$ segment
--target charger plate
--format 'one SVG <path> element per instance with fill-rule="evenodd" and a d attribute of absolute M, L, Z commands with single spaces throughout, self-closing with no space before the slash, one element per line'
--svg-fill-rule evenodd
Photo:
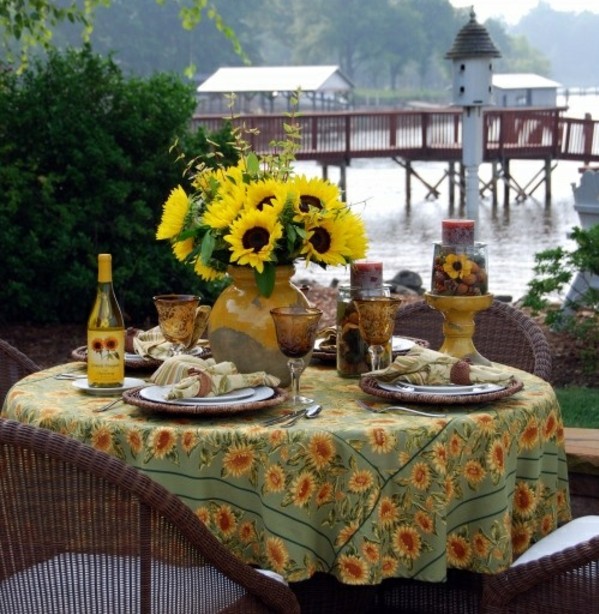
<path fill-rule="evenodd" d="M 398 336 L 394 336 L 392 341 L 393 345 L 392 354 L 393 358 L 406 353 L 415 344 L 428 348 L 430 344 L 427 340 L 410 337 Z M 319 340 L 318 339 L 311 356 L 323 362 L 336 362 L 336 346 L 332 345 L 327 346 L 326 350 L 319 349 Z"/>
<path fill-rule="evenodd" d="M 458 405 L 490 402 L 510 396 L 523 389 L 523 383 L 513 378 L 508 385 L 498 390 L 494 389 L 478 393 L 469 392 L 464 394 L 424 392 L 420 392 L 398 389 L 394 391 L 382 388 L 375 378 L 367 375 L 360 379 L 359 385 L 362 390 L 372 395 L 392 401 L 399 401 L 409 403 L 431 404 L 438 405 Z"/>
<path fill-rule="evenodd" d="M 124 402 L 155 412 L 183 415 L 226 415 L 258 410 L 275 406 L 284 402 L 288 398 L 288 393 L 284 388 L 272 387 L 272 396 L 258 401 L 251 401 L 251 397 L 246 401 L 209 404 L 205 402 L 198 404 L 191 404 L 187 398 L 185 403 L 161 402 L 144 399 L 140 393 L 143 387 L 125 391 L 122 395 Z"/>
<path fill-rule="evenodd" d="M 138 354 L 126 352 L 125 355 L 125 367 L 131 369 L 147 370 L 151 369 L 155 369 L 161 365 L 163 361 L 158 359 L 139 356 Z M 81 346 L 72 351 L 71 356 L 74 360 L 85 362 L 87 361 L 87 346 Z M 193 352 L 193 356 L 204 359 L 212 357 L 212 353 L 209 347 L 205 346 L 200 346 L 197 352 Z"/>

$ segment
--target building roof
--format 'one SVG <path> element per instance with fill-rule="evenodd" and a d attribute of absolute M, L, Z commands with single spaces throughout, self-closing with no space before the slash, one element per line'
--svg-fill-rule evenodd
<path fill-rule="evenodd" d="M 470 11 L 470 20 L 458 33 L 452 47 L 444 56 L 448 59 L 457 60 L 470 58 L 501 57 L 500 53 L 494 44 L 488 32 L 485 27 L 477 22 L 474 10 Z"/>
<path fill-rule="evenodd" d="M 492 77 L 492 86 L 503 90 L 528 89 L 556 89 L 562 85 L 557 82 L 533 73 L 514 73 L 512 74 L 494 74 Z"/>
<path fill-rule="evenodd" d="M 253 92 L 293 92 L 299 89 L 303 92 L 331 92 L 348 91 L 352 89 L 353 85 L 341 72 L 338 66 L 280 66 L 278 67 L 228 67 L 219 69 L 202 83 L 196 90 L 200 93 L 230 93 Z"/>

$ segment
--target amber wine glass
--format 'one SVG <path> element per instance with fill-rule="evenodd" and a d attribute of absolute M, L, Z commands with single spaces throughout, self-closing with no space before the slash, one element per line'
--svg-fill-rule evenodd
<path fill-rule="evenodd" d="M 374 372 L 389 365 L 382 365 L 381 361 L 386 345 L 392 337 L 397 309 L 402 302 L 400 298 L 385 296 L 377 296 L 354 299 L 354 303 L 358 312 L 360 333 L 368 345 L 368 349 L 371 360 L 371 367 Z"/>
<path fill-rule="evenodd" d="M 157 310 L 160 329 L 166 340 L 172 344 L 171 355 L 178 355 L 184 353 L 193 340 L 196 311 L 200 301 L 198 296 L 182 294 L 167 294 L 152 297 Z"/>
<path fill-rule="evenodd" d="M 288 363 L 291 379 L 293 405 L 311 404 L 314 400 L 300 395 L 300 377 L 305 367 L 304 357 L 313 349 L 317 333 L 317 329 L 322 313 L 321 309 L 310 307 L 278 307 L 270 310 L 274 322 L 277 340 L 280 351 L 288 358 Z"/>

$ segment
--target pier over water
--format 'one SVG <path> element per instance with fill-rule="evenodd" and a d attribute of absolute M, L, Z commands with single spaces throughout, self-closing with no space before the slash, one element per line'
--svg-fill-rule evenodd
<path fill-rule="evenodd" d="M 449 182 L 449 198 L 452 205 L 456 188 L 463 200 L 462 137 L 462 110 L 455 107 L 430 110 L 370 110 L 323 113 L 300 113 L 293 119 L 301 128 L 301 139 L 295 159 L 315 161 L 322 165 L 325 177 L 329 166 L 340 166 L 340 187 L 344 188 L 345 169 L 355 158 L 391 158 L 406 171 L 406 200 L 410 203 L 412 179 L 420 181 L 428 188 L 428 197 L 435 198 L 439 195 L 438 187 L 446 177 Z M 588 118 L 564 117 L 565 107 L 547 108 L 490 108 L 484 110 L 483 145 L 483 162 L 493 164 L 492 181 L 481 185 L 481 194 L 490 190 L 496 203 L 498 182 L 503 183 L 504 203 L 509 203 L 511 189 L 515 191 L 517 200 L 525 200 L 541 185 L 545 186 L 546 202 L 551 200 L 551 172 L 559 160 L 578 161 L 585 166 L 599 163 L 599 122 Z M 228 122 L 245 128 L 247 141 L 257 154 L 273 152 L 272 143 L 285 139 L 284 124 L 293 120 L 286 114 L 256 114 L 240 116 L 195 115 L 192 125 L 204 128 L 208 133 L 215 132 Z M 516 160 L 539 160 L 540 170 L 526 185 L 522 185 L 511 175 L 510 162 Z M 413 162 L 447 162 L 448 168 L 436 184 L 428 183 L 411 168 Z"/>

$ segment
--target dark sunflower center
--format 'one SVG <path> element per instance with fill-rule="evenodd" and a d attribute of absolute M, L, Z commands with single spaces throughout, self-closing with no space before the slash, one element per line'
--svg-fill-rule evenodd
<path fill-rule="evenodd" d="M 318 209 L 322 209 L 321 204 L 319 199 L 311 195 L 301 195 L 300 198 L 300 203 L 299 208 L 302 213 L 307 213 L 310 207 L 314 207 Z"/>
<path fill-rule="evenodd" d="M 271 206 L 274 198 L 274 196 L 270 195 L 265 197 L 256 205 L 256 207 L 259 211 L 263 211 L 264 207 L 267 205 Z"/>
<path fill-rule="evenodd" d="M 452 264 L 452 268 L 457 272 L 460 272 L 462 269 L 462 263 L 458 261 L 456 261 Z"/>
<path fill-rule="evenodd" d="M 264 228 L 260 227 L 253 227 L 244 233 L 242 242 L 245 249 L 250 249 L 258 253 L 262 248 L 268 244 L 270 236 L 268 231 Z"/>
<path fill-rule="evenodd" d="M 329 233 L 323 228 L 319 227 L 315 231 L 310 239 L 310 242 L 315 250 L 316 251 L 321 254 L 327 253 L 330 249 L 331 245 L 331 237 Z"/>

